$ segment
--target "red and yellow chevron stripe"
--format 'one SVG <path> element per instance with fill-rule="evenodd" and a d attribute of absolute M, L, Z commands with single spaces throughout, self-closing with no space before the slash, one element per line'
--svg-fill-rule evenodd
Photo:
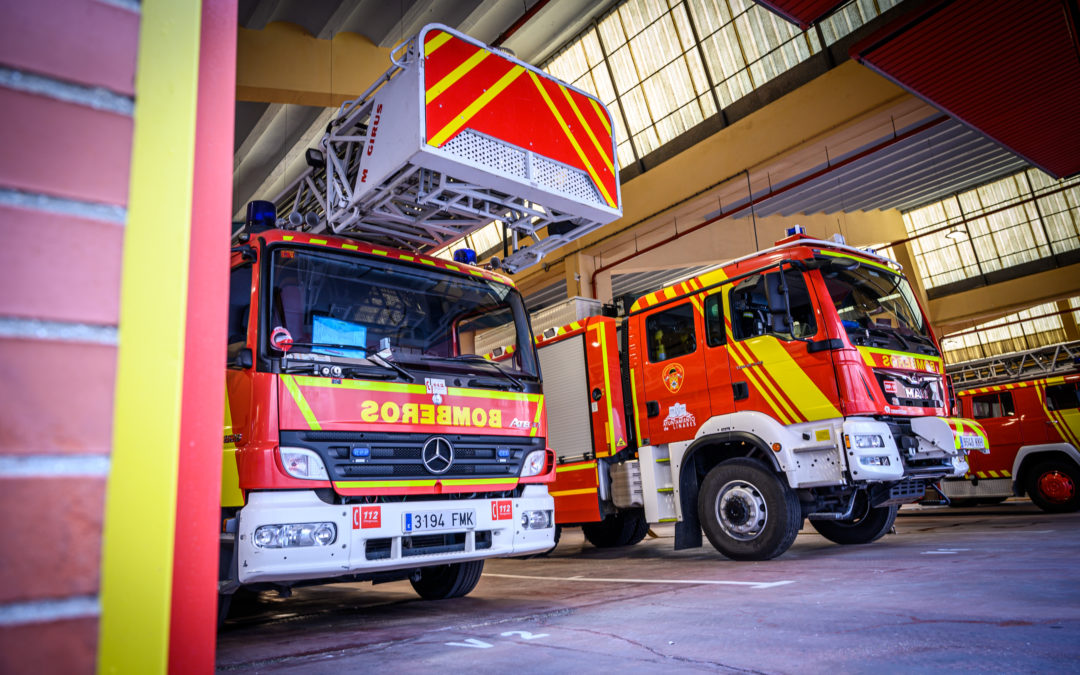
<path fill-rule="evenodd" d="M 424 36 L 425 70 L 426 136 L 429 145 L 440 148 L 466 128 L 501 140 L 585 172 L 591 179 L 608 207 L 618 208 L 618 190 L 613 138 L 607 112 L 599 102 L 519 62 L 441 30 L 431 30 Z"/>

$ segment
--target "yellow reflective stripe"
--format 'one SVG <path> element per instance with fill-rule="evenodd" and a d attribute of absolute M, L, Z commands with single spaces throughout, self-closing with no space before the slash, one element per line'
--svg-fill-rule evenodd
<path fill-rule="evenodd" d="M 450 40 L 451 36 L 450 34 L 444 31 L 440 31 L 437 35 L 429 40 L 425 44 L 425 56 L 428 56 L 448 41 Z"/>
<path fill-rule="evenodd" d="M 637 443 L 640 444 L 642 440 L 640 421 L 638 407 L 638 400 L 635 375 L 635 371 L 632 367 L 630 371 L 631 397 L 632 401 L 634 428 L 635 428 Z"/>
<path fill-rule="evenodd" d="M 335 487 L 350 488 L 385 488 L 408 487 L 433 487 L 437 481 L 435 480 L 402 480 L 398 481 L 334 481 Z"/>
<path fill-rule="evenodd" d="M 583 464 L 570 464 L 556 467 L 556 472 L 559 473 L 591 469 L 595 469 L 597 466 L 597 461 L 591 461 Z"/>
<path fill-rule="evenodd" d="M 609 362 L 607 349 L 605 332 L 602 324 L 595 324 L 598 333 L 600 345 L 604 378 L 604 384 L 605 400 L 607 404 L 607 417 L 612 414 L 613 407 L 611 403 L 611 390 L 609 370 Z M 606 427 L 609 446 L 609 451 L 612 453 L 616 452 L 613 424 L 609 422 Z"/>
<path fill-rule="evenodd" d="M 997 471 L 994 471 L 992 470 L 988 472 L 992 478 L 997 478 L 999 477 Z"/>
<path fill-rule="evenodd" d="M 461 129 L 465 124 L 525 71 L 524 66 L 516 65 L 490 87 L 432 138 L 427 143 L 438 148 L 447 140 Z"/>
<path fill-rule="evenodd" d="M 553 491 L 549 492 L 549 496 L 555 497 L 596 493 L 596 488 L 579 488 L 581 489 L 576 489 L 560 491 Z"/>
<path fill-rule="evenodd" d="M 222 455 L 221 505 L 226 507 L 243 506 L 243 494 L 239 486 L 239 479 L 236 461 L 236 447 L 234 442 L 224 443 Z M 233 435 L 233 427 L 230 402 L 228 392 L 226 387 L 225 407 L 224 436 Z"/>
<path fill-rule="evenodd" d="M 755 355 L 766 364 L 769 364 L 769 373 L 773 375 L 777 382 L 782 382 L 784 390 L 802 417 L 809 421 L 840 417 L 840 412 L 775 337 L 749 339 L 747 347 L 752 343 Z"/>
<path fill-rule="evenodd" d="M 782 381 L 776 377 L 769 378 L 773 375 L 766 365 L 767 361 L 756 356 L 751 350 L 750 345 L 744 342 L 739 344 L 752 360 L 747 362 L 754 363 L 761 360 L 762 366 L 752 366 L 747 370 L 754 370 L 776 401 L 788 414 L 793 423 L 798 423 L 800 420 L 800 414 L 785 400 L 771 380 Z M 760 368 L 764 373 L 759 375 L 755 369 Z M 790 390 L 785 385 L 785 391 L 790 395 Z"/>
<path fill-rule="evenodd" d="M 833 251 L 821 250 L 821 254 L 833 257 L 855 260 L 862 264 L 870 265 L 887 271 L 893 274 L 899 274 L 900 272 L 894 267 L 864 258 Z"/>
<path fill-rule="evenodd" d="M 537 411 L 534 419 L 534 423 L 530 431 L 530 437 L 536 437 L 539 427 L 540 419 L 541 421 L 544 405 L 544 400 L 541 395 L 537 408 Z"/>
<path fill-rule="evenodd" d="M 282 381 L 291 395 L 311 429 L 316 430 L 321 430 L 321 426 L 306 399 L 297 384 L 294 376 L 284 374 L 280 376 Z"/>
<path fill-rule="evenodd" d="M 740 370 L 746 378 L 750 380 L 750 384 L 754 387 L 772 410 L 776 418 L 780 420 L 784 425 L 789 425 L 794 423 L 772 398 L 770 394 L 759 381 L 758 375 L 754 371 L 753 367 L 745 367 Z M 736 366 L 743 366 L 749 363 L 742 354 L 737 347 L 738 343 L 730 342 L 729 356 Z"/>
<path fill-rule="evenodd" d="M 611 128 L 606 114 L 601 109 L 597 101 L 589 97 L 589 101 L 592 107 L 608 135 L 611 136 Z"/>
<path fill-rule="evenodd" d="M 598 188 L 609 206 L 614 206 L 614 201 L 599 178 L 591 163 L 580 146 L 543 86 L 538 76 L 529 70 L 529 75 L 558 123 Z"/>
<path fill-rule="evenodd" d="M 448 479 L 442 480 L 442 484 L 451 486 L 468 485 L 486 485 L 490 486 L 497 485 L 514 485 L 518 482 L 516 478 L 506 479 L 502 477 L 497 479 Z"/>
<path fill-rule="evenodd" d="M 605 149 L 601 146 L 593 132 L 590 125 L 586 121 L 581 112 L 572 98 L 568 90 L 564 87 L 560 86 L 562 92 L 568 103 L 601 157 L 604 161 L 605 165 L 609 172 L 614 172 L 613 164 Z"/>
<path fill-rule="evenodd" d="M 927 355 L 886 349 L 858 346 L 858 350 L 868 365 L 874 365 L 874 361 L 870 355 L 872 354 L 909 357 L 918 361 L 922 361 L 933 362 L 939 366 L 939 372 L 943 361 L 940 357 L 936 357 Z"/>

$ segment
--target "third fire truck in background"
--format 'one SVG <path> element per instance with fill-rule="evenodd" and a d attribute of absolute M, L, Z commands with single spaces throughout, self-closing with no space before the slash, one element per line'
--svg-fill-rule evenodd
<path fill-rule="evenodd" d="M 1014 495 L 1027 495 L 1041 509 L 1051 512 L 1070 512 L 1080 509 L 1080 493 L 1077 488 L 1080 478 L 1080 374 L 1070 374 L 974 388 L 958 392 L 957 396 L 962 415 L 975 418 L 983 425 L 991 447 L 990 454 L 971 456 L 969 472 L 964 476 L 943 480 L 940 485 L 941 491 L 957 505 L 998 502 Z"/>
<path fill-rule="evenodd" d="M 582 525 L 589 541 L 603 547 L 640 541 L 650 523 L 675 522 L 675 548 L 701 546 L 701 530 L 721 553 L 736 560 L 762 560 L 781 555 L 792 543 L 805 518 L 826 538 L 843 545 L 874 541 L 891 528 L 899 505 L 921 498 L 928 483 L 968 472 L 967 451 L 987 451 L 986 437 L 978 422 L 948 417 L 940 347 L 910 286 L 895 262 L 837 242 L 810 239 L 796 230 L 775 246 L 636 300 L 623 321 L 599 315 L 542 333 L 537 341 L 551 416 L 560 421 L 549 429 L 549 443 L 559 456 L 553 493 L 558 523 Z"/>

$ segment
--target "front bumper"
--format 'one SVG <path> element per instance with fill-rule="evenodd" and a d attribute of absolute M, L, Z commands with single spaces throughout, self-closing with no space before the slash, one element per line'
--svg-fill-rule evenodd
<path fill-rule="evenodd" d="M 964 425 L 953 419 L 936 417 L 912 418 L 909 431 L 896 424 L 870 418 L 851 417 L 845 420 L 843 426 L 845 441 L 844 451 L 852 477 L 857 481 L 888 482 L 906 479 L 922 479 L 935 480 L 945 477 L 963 476 L 968 470 L 966 451 L 961 445 L 961 436 L 965 434 Z M 859 448 L 850 440 L 858 436 L 881 436 L 882 447 Z"/>
<path fill-rule="evenodd" d="M 554 501 L 543 485 L 526 485 L 521 498 L 398 502 L 363 505 L 328 505 L 310 491 L 253 492 L 238 516 L 237 548 L 239 583 L 278 582 L 333 578 L 508 556 L 542 552 L 554 547 L 554 525 L 541 529 L 525 529 L 520 521 L 523 511 L 554 511 Z M 336 540 L 331 545 L 281 548 L 262 548 L 254 544 L 254 533 L 261 525 L 330 522 L 336 524 Z M 474 528 L 433 533 L 444 537 L 425 534 L 410 535 L 404 531 L 404 513 L 434 510 L 474 510 L 476 520 Z"/>

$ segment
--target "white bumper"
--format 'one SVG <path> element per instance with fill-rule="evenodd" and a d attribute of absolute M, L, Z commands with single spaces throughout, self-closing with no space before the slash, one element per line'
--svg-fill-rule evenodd
<path fill-rule="evenodd" d="M 512 499 L 474 499 L 396 502 L 367 505 L 328 505 L 310 491 L 255 492 L 250 494 L 247 505 L 240 511 L 237 537 L 239 581 L 245 583 L 331 578 L 344 575 L 370 573 L 498 557 L 538 553 L 554 547 L 554 527 L 526 530 L 521 523 L 522 512 L 536 510 L 553 511 L 554 503 L 545 486 L 525 486 L 522 498 Z M 475 527 L 454 531 L 463 535 L 463 542 L 453 547 L 459 550 L 430 553 L 410 546 L 424 536 L 405 534 L 404 513 L 436 510 L 475 511 Z M 254 544 L 254 532 L 261 525 L 333 522 L 338 535 L 331 545 L 281 548 L 262 548 Z M 490 532 L 490 547 L 485 542 L 485 532 Z"/>
<path fill-rule="evenodd" d="M 871 447 L 859 448 L 853 440 L 844 450 L 853 478 L 858 481 L 876 481 L 889 482 L 911 477 L 916 478 L 925 473 L 915 469 L 905 469 L 900 457 L 901 449 L 886 423 L 870 418 L 851 417 L 843 422 L 843 432 L 848 439 L 854 439 L 856 435 L 882 437 L 884 447 Z M 968 470 L 967 458 L 953 429 L 945 419 L 934 417 L 912 419 L 912 430 L 916 436 L 917 447 L 906 453 L 908 460 L 926 460 L 940 467 L 937 471 L 930 470 L 934 477 L 941 477 L 943 469 L 945 477 L 963 476 Z"/>

